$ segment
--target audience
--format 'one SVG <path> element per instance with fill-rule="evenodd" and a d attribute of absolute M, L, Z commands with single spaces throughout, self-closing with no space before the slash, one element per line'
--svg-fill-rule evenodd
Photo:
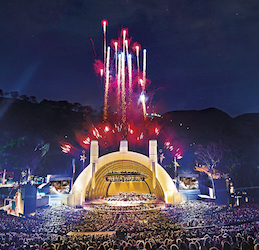
<path fill-rule="evenodd" d="M 259 250 L 259 204 L 248 204 L 237 207 L 229 208 L 222 206 L 218 206 L 211 202 L 193 201 L 186 201 L 166 208 L 150 203 L 125 206 L 99 205 L 93 205 L 89 208 L 72 208 L 67 206 L 51 207 L 37 210 L 35 214 L 23 218 L 5 214 L 0 214 L 0 249 L 64 249 L 109 250 L 115 249 L 124 250 L 140 249 L 147 250 L 163 249 L 161 250 Z M 118 196 L 125 198 L 125 193 Z M 105 232 L 114 232 L 109 235 Z M 69 231 L 74 234 L 68 235 Z M 118 199 L 117 197 L 111 199 Z"/>

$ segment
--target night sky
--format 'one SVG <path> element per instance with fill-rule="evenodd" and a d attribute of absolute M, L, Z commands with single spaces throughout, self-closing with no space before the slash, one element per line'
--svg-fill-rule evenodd
<path fill-rule="evenodd" d="M 95 58 L 102 58 L 102 49 L 103 37 L 101 20 L 108 20 L 107 40 L 116 39 L 122 28 L 128 28 L 129 35 L 133 41 L 140 43 L 142 48 L 147 48 L 147 77 L 151 82 L 148 91 L 154 94 L 152 104 L 157 112 L 162 113 L 175 110 L 198 110 L 214 107 L 220 109 L 233 117 L 246 113 L 259 113 L 259 0 L 142 0 L 91 0 L 1 0 L 0 5 L 0 89 L 6 92 L 18 91 L 20 95 L 36 96 L 39 103 L 42 99 L 53 100 L 67 100 L 72 103 L 78 102 L 84 105 L 90 105 L 98 111 L 103 104 L 103 89 L 100 85 L 99 79 L 95 74 L 93 65 Z"/>

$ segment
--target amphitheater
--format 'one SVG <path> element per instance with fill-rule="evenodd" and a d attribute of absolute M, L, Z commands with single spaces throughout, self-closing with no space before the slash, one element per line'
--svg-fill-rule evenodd
<path fill-rule="evenodd" d="M 128 150 L 128 141 L 124 140 L 120 142 L 119 151 L 110 153 L 99 157 L 99 148 L 98 141 L 92 141 L 90 147 L 90 163 L 81 173 L 74 182 L 69 200 L 69 205 L 74 206 L 81 206 L 86 202 L 100 201 L 104 197 L 116 196 L 122 193 L 132 193 L 136 195 L 143 194 L 148 194 L 156 197 L 156 201 L 163 202 L 167 204 L 176 204 L 184 199 L 178 191 L 173 180 L 160 164 L 158 163 L 157 156 L 157 140 L 149 140 L 149 154 L 148 156 Z"/>

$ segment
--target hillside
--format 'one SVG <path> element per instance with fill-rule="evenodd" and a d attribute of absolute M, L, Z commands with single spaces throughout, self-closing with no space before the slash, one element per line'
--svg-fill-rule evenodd
<path fill-rule="evenodd" d="M 44 100 L 40 103 L 34 103 L 27 101 L 2 97 L 0 100 L 0 169 L 6 168 L 10 171 L 28 167 L 31 167 L 35 173 L 41 175 L 62 173 L 71 174 L 71 161 L 75 157 L 77 168 L 77 175 L 82 169 L 82 162 L 79 161 L 82 150 L 85 149 L 76 138 L 76 132 L 85 133 L 87 129 L 100 120 L 100 115 L 89 107 L 82 107 L 79 103 L 71 104 L 66 101 L 61 101 L 57 102 Z M 156 137 L 159 149 L 163 150 L 166 157 L 163 166 L 172 163 L 173 156 L 164 148 L 164 142 L 169 139 L 174 145 L 181 148 L 183 157 L 179 162 L 181 166 L 179 172 L 192 172 L 197 159 L 194 153 L 198 144 L 206 145 L 213 142 L 222 144 L 226 152 L 218 165 L 218 170 L 224 172 L 228 172 L 230 163 L 229 159 L 237 159 L 239 163 L 237 167 L 232 169 L 232 175 L 240 187 L 245 187 L 258 186 L 259 172 L 259 133 L 258 129 L 259 125 L 259 114 L 246 114 L 233 118 L 220 110 L 213 108 L 202 110 L 174 111 L 163 114 L 162 118 L 156 118 L 147 122 L 146 129 L 152 124 L 156 124 L 160 127 L 161 133 Z M 65 142 L 72 144 L 73 148 L 70 154 L 63 154 L 60 147 Z M 145 140 L 141 148 L 131 142 L 130 147 L 137 151 L 141 151 L 144 145 L 146 149 L 148 137 Z M 50 145 L 47 153 L 42 158 L 40 150 L 46 143 Z M 110 145 L 109 151 L 114 151 L 118 149 L 117 141 L 114 145 Z M 168 172 L 173 170 L 168 168 Z"/>
<path fill-rule="evenodd" d="M 30 167 L 35 168 L 36 174 L 45 175 L 51 173 L 61 173 L 59 172 L 70 174 L 71 162 L 73 156 L 62 154 L 60 147 L 60 143 L 66 141 L 70 142 L 70 139 L 74 137 L 74 131 L 82 129 L 84 122 L 96 117 L 95 111 L 88 107 L 80 111 L 74 106 L 65 101 L 57 102 L 44 100 L 40 103 L 33 103 L 16 99 L 0 98 L 0 149 L 4 147 L 11 142 L 16 141 L 21 137 L 26 138 L 21 145 L 8 146 L 5 151 L 1 153 L 0 164 L 1 168 L 10 168 L 11 171 L 13 167 L 22 168 L 32 164 L 24 159 L 22 160 L 16 160 L 21 155 L 32 159 L 29 161 L 37 161 L 32 158 L 38 158 L 35 152 L 36 148 L 41 146 L 46 143 L 50 144 L 49 151 L 44 158 L 40 159 L 40 163 Z M 5 158 L 4 153 L 8 155 Z M 7 157 L 11 155 L 12 157 Z"/>

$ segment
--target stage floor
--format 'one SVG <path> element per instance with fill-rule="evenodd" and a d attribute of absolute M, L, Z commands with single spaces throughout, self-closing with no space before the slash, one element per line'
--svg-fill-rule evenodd
<path fill-rule="evenodd" d="M 165 202 L 163 201 L 158 200 L 152 201 L 144 201 L 146 202 L 140 201 L 108 201 L 100 199 L 96 200 L 95 200 L 84 202 L 83 204 L 83 208 L 87 210 L 107 211 L 112 212 L 130 212 L 144 210 L 142 211 L 157 209 L 161 209 L 165 208 Z"/>

